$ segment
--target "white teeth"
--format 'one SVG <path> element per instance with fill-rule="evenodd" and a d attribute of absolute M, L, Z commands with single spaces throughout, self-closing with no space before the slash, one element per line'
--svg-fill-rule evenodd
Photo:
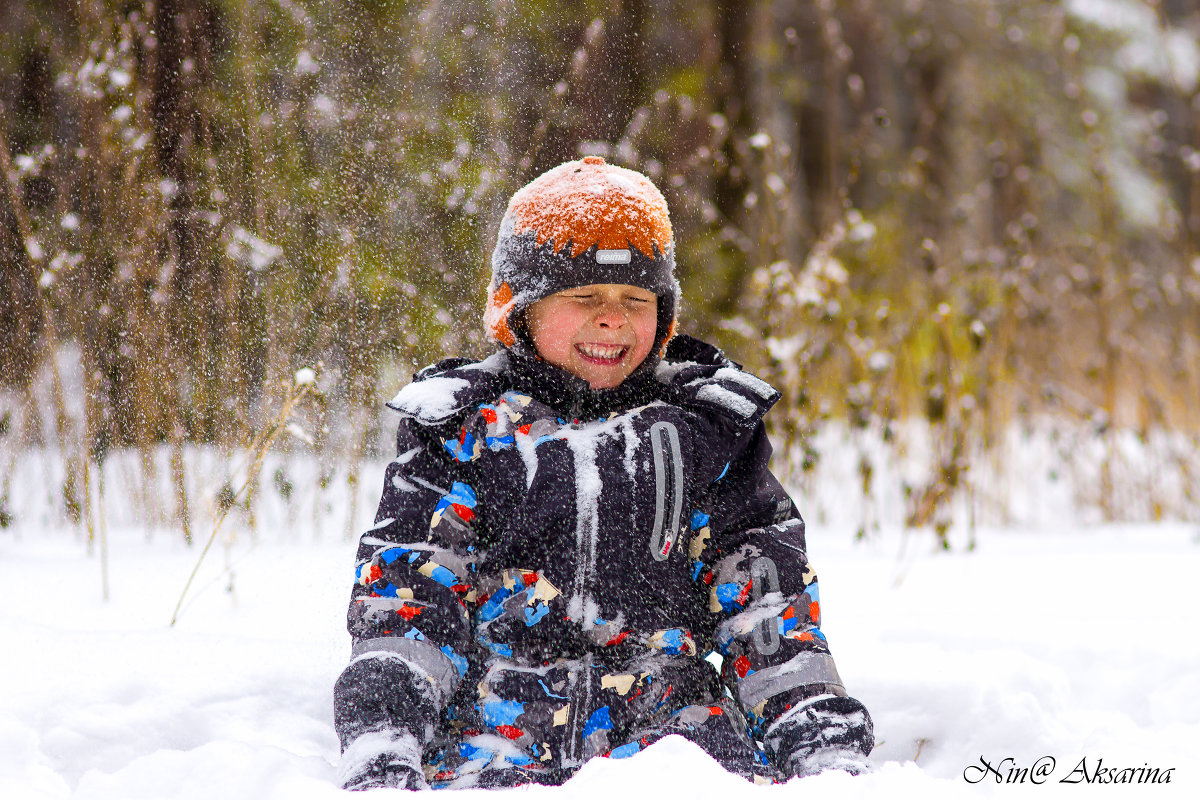
<path fill-rule="evenodd" d="M 607 346 L 601 345 L 590 344 L 586 345 L 578 345 L 579 352 L 588 357 L 606 360 L 610 360 L 620 357 L 627 348 L 623 346 Z"/>

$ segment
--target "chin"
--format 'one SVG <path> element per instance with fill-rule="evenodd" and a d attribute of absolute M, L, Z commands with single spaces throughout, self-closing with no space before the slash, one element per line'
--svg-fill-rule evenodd
<path fill-rule="evenodd" d="M 615 388 L 621 384 L 626 376 L 598 376 L 594 377 L 588 376 L 584 376 L 593 390 L 602 390 Z"/>

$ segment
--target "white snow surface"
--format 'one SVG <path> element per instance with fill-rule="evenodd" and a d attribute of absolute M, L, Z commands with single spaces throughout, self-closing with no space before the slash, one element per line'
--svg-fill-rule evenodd
<path fill-rule="evenodd" d="M 770 798 L 1088 796 L 1193 797 L 1200 786 L 1200 642 L 1186 621 L 1196 606 L 1195 576 L 1200 572 L 1200 529 L 1185 523 L 978 530 L 975 551 L 936 552 L 930 534 L 884 529 L 866 541 L 855 541 L 850 528 L 810 526 L 809 551 L 821 581 L 825 629 L 846 686 L 872 711 L 878 743 L 865 776 L 827 773 L 777 786 L 755 787 L 725 772 L 692 744 L 671 736 L 629 760 L 589 762 L 565 787 L 458 791 L 453 797 L 609 798 L 613 797 Z M 0 532 L 0 798 L 299 800 L 350 796 L 338 788 L 338 743 L 332 728 L 331 687 L 350 656 L 344 621 L 356 545 L 332 530 L 319 539 L 287 533 L 239 534 L 209 553 L 175 628 L 167 626 L 177 597 L 199 554 L 169 531 L 117 526 L 109 530 L 110 600 L 102 601 L 100 562 L 70 528 L 20 523 Z M 1088 766 L 1174 768 L 1167 786 L 1088 786 L 1059 783 L 1086 757 Z M 1048 755 L 1056 766 L 1041 787 L 966 783 L 963 772 L 984 759 L 1024 768 Z M 399 791 L 377 790 L 364 797 L 400 797 Z"/>

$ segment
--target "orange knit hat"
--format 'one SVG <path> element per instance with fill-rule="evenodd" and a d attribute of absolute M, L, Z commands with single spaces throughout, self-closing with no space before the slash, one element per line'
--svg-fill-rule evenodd
<path fill-rule="evenodd" d="M 508 348 L 517 345 L 521 312 L 534 302 L 559 291 L 591 284 L 610 283 L 633 285 L 654 292 L 659 298 L 659 323 L 656 341 L 661 348 L 674 330 L 679 288 L 674 276 L 674 243 L 666 201 L 658 190 L 643 174 L 606 163 L 601 157 L 588 157 L 552 168 L 515 193 L 509 202 L 492 256 L 492 274 L 484 320 L 489 337 Z"/>

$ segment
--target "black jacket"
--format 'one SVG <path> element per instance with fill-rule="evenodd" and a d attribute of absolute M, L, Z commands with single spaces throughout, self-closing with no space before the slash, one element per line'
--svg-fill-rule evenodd
<path fill-rule="evenodd" d="M 401 414 L 396 457 L 387 468 L 376 524 L 361 539 L 348 621 L 355 657 L 338 686 L 337 722 L 344 749 L 367 732 L 400 731 L 416 739 L 429 777 L 441 772 L 447 743 L 460 760 L 476 751 L 460 743 L 483 732 L 497 732 L 523 749 L 515 760 L 570 770 L 592 755 L 606 755 L 636 731 L 692 703 L 716 703 L 726 694 L 706 656 L 714 650 L 724 656 L 721 678 L 759 740 L 786 712 L 813 696 L 846 695 L 820 628 L 818 585 L 805 553 L 804 523 L 792 501 L 768 469 L 771 447 L 761 420 L 779 394 L 702 342 L 682 336 L 673 340 L 662 361 L 610 391 L 592 391 L 585 382 L 536 358 L 502 351 L 479 363 L 453 358 L 424 370 L 388 404 Z M 603 694 L 630 674 L 668 696 L 639 712 Z M 546 683 L 553 667 L 557 690 Z"/>

